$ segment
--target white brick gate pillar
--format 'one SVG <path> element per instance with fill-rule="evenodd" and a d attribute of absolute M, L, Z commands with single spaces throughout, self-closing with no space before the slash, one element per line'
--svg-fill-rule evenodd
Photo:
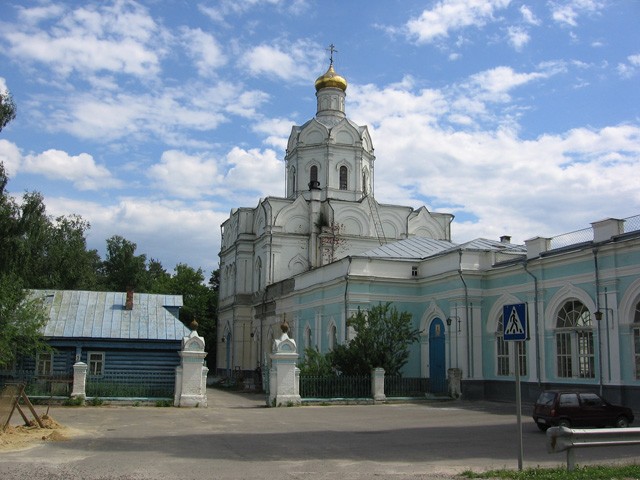
<path fill-rule="evenodd" d="M 299 394 L 299 370 L 296 365 L 299 356 L 297 352 L 296 342 L 288 337 L 288 324 L 284 321 L 281 327 L 283 333 L 279 339 L 274 340 L 272 352 L 270 356 L 272 364 L 269 374 L 269 395 L 268 404 L 271 406 L 279 406 L 296 405 L 301 403 L 301 398 Z"/>
<path fill-rule="evenodd" d="M 205 345 L 204 338 L 199 336 L 194 329 L 189 336 L 183 337 L 182 344 L 182 348 L 179 354 L 181 358 L 181 365 L 176 368 L 176 378 L 174 400 L 174 406 L 187 407 L 207 407 L 206 380 L 208 368 L 204 366 L 204 359 L 207 354 L 204 350 Z"/>
<path fill-rule="evenodd" d="M 88 367 L 86 363 L 82 362 L 78 362 L 73 365 L 74 376 L 73 374 L 73 383 L 71 397 L 74 398 L 78 397 L 85 398 L 86 396 L 86 379 Z"/>

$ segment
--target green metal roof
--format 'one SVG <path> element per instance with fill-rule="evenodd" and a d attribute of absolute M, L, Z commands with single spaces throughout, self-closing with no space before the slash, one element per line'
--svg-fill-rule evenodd
<path fill-rule="evenodd" d="M 179 320 L 178 315 L 179 309 L 184 303 L 181 295 L 133 293 L 133 309 L 125 310 L 126 292 L 108 292 L 49 290 L 33 290 L 32 295 L 43 299 L 49 315 L 49 319 L 44 330 L 45 337 L 64 338 L 86 338 L 148 340 L 180 340 L 191 332 Z"/>

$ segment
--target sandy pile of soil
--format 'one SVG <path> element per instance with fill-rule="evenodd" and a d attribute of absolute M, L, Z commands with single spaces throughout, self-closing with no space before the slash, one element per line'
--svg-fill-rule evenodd
<path fill-rule="evenodd" d="M 6 430 L 0 432 L 0 451 L 20 450 L 34 446 L 43 441 L 64 441 L 69 439 L 69 433 L 67 428 L 61 425 L 48 415 L 41 415 L 41 420 L 45 427 L 44 429 L 40 428 L 35 420 L 30 421 L 29 425 L 19 426 L 8 426 Z"/>

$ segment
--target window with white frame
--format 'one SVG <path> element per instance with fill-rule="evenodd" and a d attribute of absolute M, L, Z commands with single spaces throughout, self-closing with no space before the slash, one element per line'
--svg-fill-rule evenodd
<path fill-rule="evenodd" d="M 504 340 L 504 336 L 503 315 L 501 314 L 498 321 L 496 333 L 497 376 L 508 376 L 510 367 L 509 363 L 509 342 Z"/>
<path fill-rule="evenodd" d="M 633 331 L 634 352 L 635 360 L 635 378 L 640 380 L 640 302 L 637 302 L 635 310 L 633 324 L 634 324 Z"/>
<path fill-rule="evenodd" d="M 595 357 L 593 327 L 590 313 L 584 304 L 577 300 L 570 300 L 565 303 L 557 314 L 556 323 L 556 340 L 557 374 L 559 378 L 595 378 Z"/>
<path fill-rule="evenodd" d="M 339 189 L 342 190 L 347 190 L 348 186 L 348 171 L 346 166 L 341 166 L 339 170 Z"/>
<path fill-rule="evenodd" d="M 501 314 L 498 319 L 496 333 L 496 354 L 497 376 L 508 376 L 513 374 L 510 367 L 511 363 L 511 350 L 509 344 L 513 342 L 504 340 L 504 334 L 503 315 Z M 523 376 L 527 374 L 527 365 L 526 342 L 522 341 L 514 342 L 516 346 L 512 351 L 516 351 L 519 356 L 519 365 L 520 375 Z"/>
<path fill-rule="evenodd" d="M 53 370 L 53 353 L 38 353 L 36 360 L 36 367 L 38 375 L 48 375 L 52 374 Z"/>
<path fill-rule="evenodd" d="M 98 376 L 104 374 L 104 362 L 105 356 L 104 352 L 88 352 L 87 356 L 88 370 L 89 375 Z"/>

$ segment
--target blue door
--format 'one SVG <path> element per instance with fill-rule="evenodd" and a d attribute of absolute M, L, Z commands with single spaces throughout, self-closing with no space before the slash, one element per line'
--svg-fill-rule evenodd
<path fill-rule="evenodd" d="M 437 318 L 432 321 L 429 330 L 429 374 L 430 380 L 429 384 L 431 393 L 442 393 L 447 391 L 446 378 L 445 343 L 445 331 L 444 324 L 441 319 Z"/>

